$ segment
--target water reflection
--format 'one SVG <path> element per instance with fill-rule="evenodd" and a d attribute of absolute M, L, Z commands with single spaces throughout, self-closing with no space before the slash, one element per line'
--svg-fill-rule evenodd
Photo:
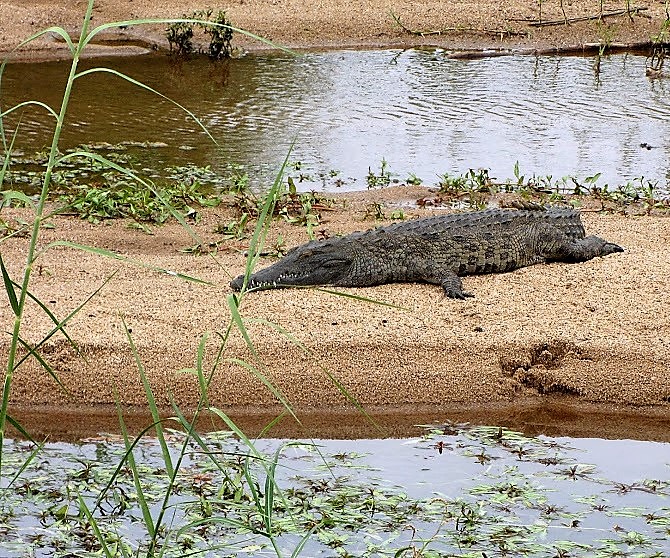
<path fill-rule="evenodd" d="M 188 107 L 209 127 L 220 146 L 213 145 L 183 112 L 169 103 L 112 76 L 100 74 L 79 79 L 72 101 L 72 119 L 63 132 L 64 147 L 86 142 L 165 141 L 170 147 L 152 153 L 146 162 L 153 167 L 191 162 L 221 166 L 228 162 L 239 163 L 261 174 L 276 170 L 295 139 L 293 157 L 320 171 L 339 170 L 348 189 L 364 189 L 366 172 L 385 158 L 401 180 L 413 173 L 432 183 L 441 172 L 464 172 L 471 168 L 490 168 L 495 178 L 509 178 L 518 159 L 522 173 L 554 176 L 603 174 L 601 182 L 615 185 L 640 176 L 660 180 L 663 187 L 670 178 L 670 96 L 667 83 L 645 78 L 645 57 L 629 53 L 602 58 L 599 75 L 594 74 L 594 57 L 514 56 L 467 60 L 447 58 L 441 51 L 387 50 L 310 53 L 295 57 L 285 54 L 259 54 L 214 65 L 203 59 L 174 67 L 163 56 L 111 60 L 104 63 L 144 82 Z M 9 66 L 2 83 L 2 106 L 27 98 L 37 98 L 57 107 L 67 71 L 63 62 Z M 48 117 L 32 112 L 22 123 L 21 149 L 31 151 L 48 143 Z"/>

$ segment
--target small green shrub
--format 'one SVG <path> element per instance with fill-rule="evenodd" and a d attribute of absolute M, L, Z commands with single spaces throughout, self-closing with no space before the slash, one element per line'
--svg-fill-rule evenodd
<path fill-rule="evenodd" d="M 366 180 L 368 189 L 372 189 L 378 187 L 386 187 L 390 185 L 392 181 L 392 175 L 390 171 L 388 162 L 383 158 L 380 165 L 380 170 L 379 174 L 375 174 L 370 167 Z"/>
<path fill-rule="evenodd" d="M 232 53 L 232 45 L 233 31 L 230 20 L 226 16 L 225 12 L 220 10 L 214 15 L 214 11 L 209 8 L 204 10 L 197 10 L 188 15 L 183 16 L 184 21 L 178 21 L 170 24 L 166 30 L 166 37 L 170 46 L 170 52 L 179 57 L 187 57 L 194 53 L 193 39 L 194 35 L 194 27 L 200 28 L 205 35 L 209 35 L 210 39 L 207 54 L 213 61 L 230 57 Z"/>

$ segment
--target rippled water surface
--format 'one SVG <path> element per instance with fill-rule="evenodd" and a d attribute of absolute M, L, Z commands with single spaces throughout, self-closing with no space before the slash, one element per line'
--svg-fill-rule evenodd
<path fill-rule="evenodd" d="M 107 61 L 106 65 L 138 78 L 187 107 L 203 120 L 219 143 L 218 148 L 176 107 L 111 75 L 92 75 L 78 80 L 72 107 L 72 122 L 65 128 L 64 147 L 86 142 L 161 141 L 169 145 L 145 155 L 149 167 L 167 164 L 241 164 L 253 171 L 257 181 L 277 169 L 295 140 L 292 161 L 301 161 L 310 178 L 304 186 L 335 188 L 333 180 L 320 180 L 316 174 L 338 171 L 342 189 L 363 189 L 369 167 L 377 171 L 383 158 L 402 181 L 412 172 L 430 184 L 443 172 L 464 172 L 471 168 L 489 168 L 497 179 L 512 178 L 515 160 L 524 174 L 585 177 L 601 171 L 603 183 L 616 185 L 640 176 L 655 179 L 665 186 L 670 179 L 670 82 L 645 78 L 645 57 L 631 54 L 603 57 L 597 72 L 595 57 L 511 56 L 467 60 L 447 58 L 442 51 L 327 51 L 293 56 L 286 54 L 258 54 L 216 65 L 201 59 L 177 66 L 160 56 Z M 39 98 L 57 107 L 68 67 L 63 62 L 10 66 L 2 82 L 3 105 L 27 98 Z M 46 116 L 31 111 L 23 120 L 20 147 L 28 151 L 47 144 Z"/>

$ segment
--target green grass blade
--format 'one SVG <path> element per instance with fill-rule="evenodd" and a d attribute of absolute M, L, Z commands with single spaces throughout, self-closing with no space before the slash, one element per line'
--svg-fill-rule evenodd
<path fill-rule="evenodd" d="M 258 368 L 243 360 L 234 358 L 228 360 L 245 368 L 254 374 L 273 394 L 282 404 L 296 421 L 300 424 L 298 417 L 295 414 L 290 403 L 274 384 Z M 258 354 L 239 313 L 234 295 L 228 295 L 227 298 L 233 319 L 238 329 L 242 335 L 250 351 L 260 365 L 262 364 Z"/>
<path fill-rule="evenodd" d="M 241 334 L 251 353 L 256 360 L 261 360 L 250 337 L 247 330 L 242 317 L 239 311 L 238 298 L 235 294 L 228 294 L 226 298 L 231 314 L 232 320 Z"/>
<path fill-rule="evenodd" d="M 152 265 L 120 255 L 109 250 L 67 241 L 55 241 L 46 245 L 42 251 L 59 246 L 67 247 L 99 255 L 153 271 L 191 282 L 206 285 L 211 285 L 213 283 L 203 280 L 174 271 Z"/>
<path fill-rule="evenodd" d="M 20 313 L 19 303 L 14 288 L 14 282 L 12 281 L 6 268 L 1 253 L 0 254 L 0 268 L 2 273 L 5 290 L 7 294 L 14 315 L 18 317 Z"/>
<path fill-rule="evenodd" d="M 281 420 L 289 414 L 286 410 L 284 410 L 272 420 L 267 424 L 262 429 L 257 438 L 262 438 L 266 436 L 276 425 L 280 423 Z"/>
<path fill-rule="evenodd" d="M 36 207 L 32 199 L 24 193 L 19 191 L 13 190 L 5 190 L 0 192 L 2 196 L 2 204 L 0 207 L 11 204 L 11 200 L 17 200 L 22 203 L 27 205 L 33 209 Z"/>
<path fill-rule="evenodd" d="M 139 372 L 149 407 L 155 426 L 156 435 L 160 445 L 167 473 L 170 477 L 174 476 L 174 469 L 172 460 L 163 429 L 161 419 L 152 389 L 147 377 L 144 367 L 136 346 L 123 316 L 121 319 L 137 368 Z"/>
<path fill-rule="evenodd" d="M 282 451 L 282 445 L 276 451 L 269 467 L 264 484 L 264 502 L 263 511 L 264 521 L 268 532 L 272 533 L 273 514 L 274 504 L 274 494 L 277 464 Z"/>
<path fill-rule="evenodd" d="M 172 399 L 171 404 L 177 419 L 188 436 L 194 440 L 203 451 L 210 459 L 212 463 L 222 474 L 227 481 L 232 480 L 226 469 L 215 459 L 213 457 L 212 453 L 204 439 L 197 432 L 194 427 L 193 421 L 189 421 L 183 414 L 175 402 Z"/>
<path fill-rule="evenodd" d="M 107 277 L 103 283 L 61 321 L 54 315 L 48 307 L 29 291 L 27 292 L 27 296 L 42 308 L 56 326 L 34 346 L 35 350 L 37 350 L 59 331 L 64 335 L 66 339 L 79 355 L 80 354 L 78 346 L 70 336 L 64 326 L 89 303 L 116 274 L 118 272 L 115 271 Z M 20 359 L 14 368 L 16 369 L 29 355 L 26 355 Z M 18 287 L 18 283 L 13 283 Z"/>
<path fill-rule="evenodd" d="M 384 430 L 365 409 L 363 405 L 348 391 L 346 387 L 328 368 L 321 364 L 310 349 L 284 328 L 273 322 L 262 319 L 253 319 L 251 322 L 266 325 L 274 329 L 303 351 L 304 354 L 310 356 L 321 370 L 338 390 L 366 419 L 382 435 L 386 434 Z"/>
<path fill-rule="evenodd" d="M 12 136 L 12 139 L 9 146 L 7 147 L 4 132 L 4 128 L 2 124 L 2 118 L 0 115 L 0 135 L 2 135 L 3 145 L 5 153 L 3 164 L 0 170 L 0 186 L 4 184 L 5 175 L 9 166 L 14 146 L 22 120 L 23 115 L 20 115 Z M 2 192 L 3 196 L 3 201 L 0 205 L 1 209 L 8 199 L 4 192 Z M 29 205 L 35 207 L 30 200 Z M 22 195 L 29 200 L 31 199 L 24 195 Z M 19 192 L 15 192 L 15 194 L 23 194 Z M 10 202 L 11 198 L 9 198 Z"/>
<path fill-rule="evenodd" d="M 163 94 L 151 87 L 121 72 L 109 68 L 101 67 L 96 67 L 81 72 L 76 75 L 75 79 L 96 73 L 107 73 L 121 78 L 141 88 L 151 92 L 176 106 L 190 116 L 212 141 L 215 145 L 219 145 L 215 138 L 211 134 L 207 128 L 194 113 L 189 110 L 178 102 Z"/>
<path fill-rule="evenodd" d="M 115 558 L 118 556 L 110 550 L 102 533 L 97 522 L 90 511 L 81 495 L 78 495 L 79 508 L 84 514 L 98 542 L 105 557 L 110 558 Z"/>
<path fill-rule="evenodd" d="M 68 46 L 70 51 L 74 56 L 76 49 L 70 36 L 62 27 L 57 26 L 54 26 L 41 30 L 22 41 L 8 53 L 11 54 L 22 47 L 35 40 L 49 33 L 55 33 L 61 36 Z M 2 64 L 4 65 L 9 59 L 9 55 Z"/>
<path fill-rule="evenodd" d="M 27 350 L 29 356 L 33 356 L 58 385 L 66 394 L 71 395 L 71 393 L 61 381 L 56 373 L 49 363 L 42 357 L 38 351 L 23 339 L 19 336 L 18 340 L 19 344 Z M 17 365 L 15 365 L 14 370 L 16 370 Z"/>
<path fill-rule="evenodd" d="M 42 102 L 33 100 L 28 100 L 30 101 L 25 101 L 18 104 L 5 111 L 0 113 L 0 119 L 20 108 L 33 105 L 41 107 L 46 109 L 54 118 L 58 119 L 58 114 L 48 105 Z"/>
<path fill-rule="evenodd" d="M 281 498 L 285 508 L 292 517 L 291 507 L 276 483 L 274 472 L 275 468 L 271 470 L 266 463 L 267 459 L 259 452 L 254 444 L 225 412 L 215 407 L 210 407 L 209 410 L 223 421 L 227 426 L 249 449 L 251 454 L 247 456 L 247 463 L 251 456 L 260 463 L 264 469 L 266 474 L 266 479 L 270 478 L 273 484 L 272 488 L 273 496 L 278 493 Z M 257 508 L 260 514 L 264 515 L 265 504 L 261 502 L 260 494 L 257 491 L 248 464 L 244 472 L 246 478 Z M 274 541 L 270 533 L 264 533 L 272 541 L 274 546 Z"/>
<path fill-rule="evenodd" d="M 246 369 L 259 379 L 286 409 L 298 424 L 302 424 L 295 414 L 290 404 L 286 398 L 272 382 L 257 368 L 251 364 L 241 359 L 233 358 L 227 360 L 234 364 L 236 364 Z"/>
<path fill-rule="evenodd" d="M 9 415 L 7 415 L 6 420 L 27 440 L 34 444 L 38 444 L 33 438 L 23 427 L 19 422 Z"/>
<path fill-rule="evenodd" d="M 126 445 L 126 450 L 107 483 L 100 492 L 97 498 L 93 510 L 97 509 L 105 498 L 107 493 L 114 484 L 117 478 L 121 472 L 128 458 L 128 456 L 139 442 L 144 435 L 155 429 L 155 424 L 153 423 L 141 430 L 129 447 Z M 117 413 L 120 413 L 120 404 L 118 400 L 118 393 L 116 393 L 116 401 Z"/>
<path fill-rule="evenodd" d="M 145 526 L 152 541 L 155 540 L 156 531 L 155 526 L 147 500 L 142 487 L 140 473 L 134 458 L 133 448 L 140 438 L 139 436 L 131 443 L 128 435 L 117 392 L 116 397 L 116 403 L 120 426 L 126 450 L 124 461 L 126 461 L 132 473 L 134 483 L 137 496 L 137 500 L 141 510 Z"/>
<path fill-rule="evenodd" d="M 296 558 L 299 556 L 307 542 L 309 541 L 311 537 L 316 531 L 319 526 L 318 524 L 312 527 L 302 538 L 291 554 L 291 558 Z"/>
<path fill-rule="evenodd" d="M 255 506 L 257 510 L 263 519 L 262 524 L 265 529 L 257 532 L 266 537 L 271 538 L 271 534 L 267 529 L 267 524 L 264 516 L 263 505 L 259 488 L 256 483 L 256 479 L 252 476 L 249 458 L 247 455 L 243 471 L 245 478 Z"/>
<path fill-rule="evenodd" d="M 254 457 L 261 461 L 266 460 L 258 451 L 253 443 L 235 423 L 225 412 L 216 407 L 209 407 L 209 411 L 211 412 L 221 419 L 226 425 L 251 451 Z"/>
<path fill-rule="evenodd" d="M 271 222 L 271 218 L 279 196 L 283 188 L 282 179 L 289 162 L 289 159 L 292 152 L 294 143 L 292 143 L 271 187 L 268 192 L 255 226 L 254 232 L 250 241 L 245 269 L 245 275 L 239 299 L 241 300 L 247 287 L 248 281 L 260 257 Z"/>
<path fill-rule="evenodd" d="M 209 382 L 205 379 L 203 369 L 204 357 L 207 339 L 208 339 L 208 335 L 206 334 L 201 337 L 198 347 L 196 365 L 196 371 L 198 379 L 200 394 L 200 403 L 205 407 L 209 405 L 208 400 L 208 392 Z"/>
<path fill-rule="evenodd" d="M 29 455 L 24 461 L 14 475 L 8 482 L 7 486 L 2 489 L 10 489 L 14 483 L 18 480 L 23 472 L 28 468 L 30 464 L 36 457 L 43 447 L 45 443 L 40 443 L 33 449 Z"/>
<path fill-rule="evenodd" d="M 352 299 L 357 301 L 369 303 L 405 311 L 411 311 L 410 309 L 390 303 L 380 300 L 367 297 L 320 287 L 307 287 L 318 291 L 337 296 Z"/>

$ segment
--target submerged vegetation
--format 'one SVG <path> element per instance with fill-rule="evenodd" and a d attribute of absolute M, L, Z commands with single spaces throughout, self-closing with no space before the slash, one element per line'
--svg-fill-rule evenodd
<path fill-rule="evenodd" d="M 617 468 L 589 462 L 590 454 L 566 441 L 531 437 L 503 428 L 447 424 L 422 427 L 414 440 L 360 441 L 353 450 L 351 442 L 261 441 L 251 450 L 230 431 L 191 437 L 177 431 L 166 432 L 171 445 L 185 445 L 184 455 L 175 476 L 170 476 L 170 465 L 156 440 L 144 438 L 134 448 L 135 459 L 129 461 L 126 443 L 117 437 L 99 437 L 75 446 L 51 444 L 43 449 L 43 459 L 30 463 L 12 493 L 6 495 L 0 523 L 0 553 L 9 557 L 29 554 L 135 556 L 148 554 L 143 508 L 160 509 L 166 516 L 154 549 L 157 556 L 238 556 L 242 555 L 313 556 L 465 557 L 500 556 L 612 558 L 623 556 L 662 557 L 668 551 L 670 482 L 651 476 L 660 471 L 652 467 L 617 474 Z M 9 473 L 21 466 L 21 457 L 30 448 L 23 443 L 10 442 Z M 57 469 L 45 476 L 44 463 L 58 463 Z M 32 521 L 39 521 L 40 531 L 30 535 Z M 142 490 L 137 492 L 134 475 L 140 476 Z M 383 456 L 392 451 L 393 463 Z"/>

